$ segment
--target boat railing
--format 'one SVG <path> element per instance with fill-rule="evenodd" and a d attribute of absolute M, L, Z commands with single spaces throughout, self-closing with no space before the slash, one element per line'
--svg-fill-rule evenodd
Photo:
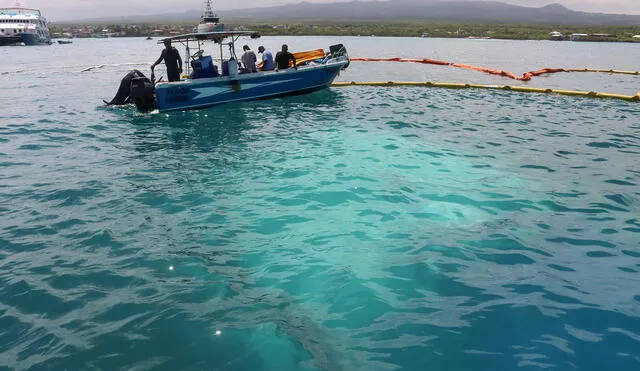
<path fill-rule="evenodd" d="M 30 14 L 38 16 L 36 17 L 41 17 L 41 13 L 39 9 L 29 8 L 14 7 L 10 8 L 0 8 L 0 14 L 17 15 L 26 15 Z"/>

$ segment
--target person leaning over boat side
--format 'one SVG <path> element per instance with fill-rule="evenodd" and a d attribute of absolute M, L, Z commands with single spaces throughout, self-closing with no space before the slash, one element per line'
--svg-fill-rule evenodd
<path fill-rule="evenodd" d="M 257 72 L 256 64 L 257 58 L 255 54 L 247 44 L 243 46 L 244 53 L 241 57 L 243 68 L 243 73 L 252 73 Z"/>
<path fill-rule="evenodd" d="M 288 51 L 288 46 L 285 44 L 282 45 L 282 50 L 276 54 L 275 63 L 276 61 L 276 71 L 289 68 L 289 61 L 292 60 L 294 68 L 297 69 L 295 56 Z"/>
<path fill-rule="evenodd" d="M 262 54 L 262 60 L 260 69 L 264 71 L 269 71 L 274 69 L 275 67 L 272 53 L 268 50 L 265 50 L 264 46 L 259 46 L 258 48 L 258 52 Z"/>
<path fill-rule="evenodd" d="M 176 81 L 180 81 L 180 75 L 182 72 L 182 60 L 178 51 L 176 48 L 171 46 L 171 40 L 165 40 L 164 42 L 165 48 L 156 62 L 152 64 L 151 68 L 152 72 L 156 65 L 160 64 L 164 60 L 165 65 L 167 69 L 168 81 L 171 82 Z"/>

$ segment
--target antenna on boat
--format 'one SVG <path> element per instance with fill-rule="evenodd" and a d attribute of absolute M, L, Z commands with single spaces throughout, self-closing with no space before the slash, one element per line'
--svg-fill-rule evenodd
<path fill-rule="evenodd" d="M 202 18 L 215 17 L 216 17 L 216 15 L 213 11 L 212 6 L 212 1 L 210 0 L 206 0 L 205 3 L 205 8 L 203 12 Z"/>

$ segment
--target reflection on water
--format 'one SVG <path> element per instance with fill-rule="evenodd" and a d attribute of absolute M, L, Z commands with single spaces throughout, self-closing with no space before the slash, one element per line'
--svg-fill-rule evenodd
<path fill-rule="evenodd" d="M 341 92 L 323 90 L 308 94 L 265 100 L 225 104 L 203 110 L 181 111 L 163 113 L 139 114 L 131 107 L 115 110 L 116 114 L 125 115 L 135 129 L 131 134 L 131 141 L 139 152 L 151 152 L 167 150 L 190 150 L 196 153 L 210 151 L 221 145 L 235 145 L 252 141 L 252 129 L 260 128 L 268 130 L 269 127 L 285 124 L 288 131 L 295 127 L 297 122 L 291 122 L 291 117 L 297 120 L 311 118 L 319 113 L 332 114 L 337 119 L 344 102 Z"/>

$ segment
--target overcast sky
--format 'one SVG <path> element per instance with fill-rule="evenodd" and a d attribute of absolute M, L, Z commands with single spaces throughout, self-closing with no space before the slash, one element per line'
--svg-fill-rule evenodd
<path fill-rule="evenodd" d="M 39 8 L 47 19 L 51 21 L 60 21 L 78 19 L 84 19 L 96 17 L 137 15 L 146 14 L 180 13 L 190 10 L 198 10 L 202 8 L 203 0 L 20 0 L 21 4 L 26 7 Z M 574 10 L 594 12 L 615 13 L 640 14 L 640 0 L 502 0 L 502 2 L 526 6 L 539 6 L 551 3 L 560 3 Z M 223 17 L 225 10 L 289 4 L 301 2 L 301 0 L 250 0 L 246 1 L 230 0 L 213 0 L 215 10 Z M 0 6 L 13 6 L 16 0 L 0 0 Z M 325 3 L 336 2 L 336 0 L 305 0 L 312 3 Z"/>

